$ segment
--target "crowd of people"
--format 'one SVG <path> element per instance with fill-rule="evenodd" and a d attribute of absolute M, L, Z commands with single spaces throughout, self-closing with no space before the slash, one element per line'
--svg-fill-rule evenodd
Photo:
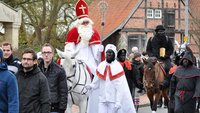
<path fill-rule="evenodd" d="M 67 88 L 66 75 L 64 69 L 60 66 L 58 64 L 54 63 L 52 58 L 54 54 L 54 48 L 49 44 L 44 44 L 41 50 L 42 52 L 43 62 L 38 63 L 37 55 L 33 49 L 25 49 L 22 54 L 21 61 L 15 57 L 12 53 L 12 46 L 8 41 L 2 44 L 0 51 L 0 62 L 1 66 L 0 89 L 0 112 L 7 113 L 35 113 L 33 112 L 42 113 L 64 113 L 66 109 L 67 105 L 67 93 L 68 89 Z"/>

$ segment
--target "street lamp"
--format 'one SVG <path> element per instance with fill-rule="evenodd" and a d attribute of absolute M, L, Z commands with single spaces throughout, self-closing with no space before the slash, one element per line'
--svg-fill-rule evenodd
<path fill-rule="evenodd" d="M 104 22 L 104 18 L 105 12 L 108 6 L 108 5 L 105 0 L 101 0 L 98 5 L 100 10 L 101 16 L 101 28 L 102 26 L 101 31 L 101 39 L 103 39 L 104 27 L 105 23 Z"/>

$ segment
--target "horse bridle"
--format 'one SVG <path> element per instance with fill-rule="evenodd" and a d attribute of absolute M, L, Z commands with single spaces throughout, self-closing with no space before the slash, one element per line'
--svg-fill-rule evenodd
<path fill-rule="evenodd" d="M 81 84 L 79 83 L 80 79 L 80 75 L 77 82 L 74 86 L 73 86 L 68 89 L 68 93 L 72 93 L 73 92 L 73 93 L 85 95 L 85 93 L 83 93 L 84 87 L 86 84 L 87 78 L 88 80 L 87 76 L 86 75 L 87 75 L 86 71 L 84 69 L 84 73 L 86 74 L 84 74 L 86 77 L 85 81 L 83 82 L 85 83 Z M 76 60 L 78 61 L 74 64 L 76 65 L 73 65 L 73 68 L 76 68 L 77 65 L 79 66 L 79 69 L 78 67 L 80 73 L 80 67 L 81 66 L 77 64 L 84 64 L 82 63 L 85 63 L 80 60 Z M 76 69 L 72 75 L 67 77 L 67 80 L 73 84 L 73 81 L 69 78 L 75 77 L 76 73 Z M 73 91 L 73 88 L 74 89 L 78 86 L 83 86 L 82 91 L 81 89 L 81 93 Z"/>
<path fill-rule="evenodd" d="M 73 96 L 72 92 L 73 93 L 75 93 L 81 95 L 86 95 L 87 92 L 83 93 L 83 91 L 85 87 L 84 87 L 86 84 L 87 78 L 87 75 L 86 75 L 87 74 L 85 70 L 84 71 L 85 74 L 84 75 L 86 76 L 86 78 L 84 84 L 79 84 L 80 79 L 80 75 L 78 81 L 77 82 L 74 86 L 72 85 L 68 90 L 68 94 L 70 94 L 72 101 L 73 105 L 75 102 Z M 77 64 L 82 64 L 85 63 L 80 60 L 77 60 L 73 66 L 73 68 L 76 68 L 77 65 L 79 66 L 78 70 L 79 68 L 79 73 L 80 71 L 80 65 Z M 71 78 L 76 76 L 76 71 L 77 73 L 76 69 L 75 69 L 74 73 L 72 75 L 67 77 L 67 81 L 71 82 L 73 85 L 73 81 L 69 78 Z M 74 89 L 78 86 L 80 86 L 78 85 L 83 86 L 82 90 L 81 90 L 80 94 L 79 92 L 76 92 L 72 89 Z"/>
<path fill-rule="evenodd" d="M 155 80 L 146 80 L 143 82 L 144 86 L 146 86 L 146 82 L 153 84 L 152 85 L 152 87 L 157 87 L 158 85 L 158 81 L 156 76 Z M 148 70 L 150 70 L 154 68 L 150 68 L 149 66 Z M 146 72 L 144 72 L 144 75 L 146 75 Z M 156 62 L 159 63 L 159 61 Z M 152 89 L 151 88 L 151 90 L 152 90 Z"/>

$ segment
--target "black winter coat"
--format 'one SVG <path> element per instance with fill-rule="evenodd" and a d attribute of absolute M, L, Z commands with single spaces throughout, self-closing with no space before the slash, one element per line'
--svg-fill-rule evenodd
<path fill-rule="evenodd" d="M 41 61 L 39 65 L 39 67 L 41 70 L 45 75 L 47 77 L 50 89 L 50 93 L 51 103 L 52 103 L 51 108 L 54 108 L 52 109 L 50 110 L 53 111 L 65 110 L 67 106 L 68 90 L 67 85 L 66 74 L 64 69 L 59 65 L 52 61 L 46 70 L 44 67 L 44 61 Z"/>
<path fill-rule="evenodd" d="M 147 45 L 147 49 L 146 51 L 149 57 L 153 57 L 160 58 L 160 48 L 165 48 L 166 50 L 165 60 L 166 59 L 170 59 L 170 55 L 172 55 L 174 50 L 174 49 L 173 45 L 171 41 L 168 37 L 164 36 L 165 37 L 158 37 L 157 35 L 155 36 L 154 37 L 149 39 Z"/>
<path fill-rule="evenodd" d="M 28 72 L 24 72 L 22 66 L 20 66 L 20 68 L 17 74 L 16 75 L 18 81 L 19 93 L 20 113 L 49 113 L 50 111 L 50 95 L 47 78 L 44 75 L 36 65 L 35 64 L 34 69 Z"/>
<path fill-rule="evenodd" d="M 18 72 L 18 68 L 19 68 L 21 63 L 20 60 L 12 55 L 8 58 L 3 60 L 7 63 L 8 67 L 8 70 L 12 72 L 14 74 L 16 74 Z"/>

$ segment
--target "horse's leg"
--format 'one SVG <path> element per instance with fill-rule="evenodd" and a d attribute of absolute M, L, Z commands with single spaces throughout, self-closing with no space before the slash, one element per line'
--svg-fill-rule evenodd
<path fill-rule="evenodd" d="M 199 113 L 200 101 L 200 100 L 197 100 L 197 105 L 195 113 Z"/>
<path fill-rule="evenodd" d="M 68 98 L 67 107 L 67 111 L 66 109 L 65 113 L 72 113 L 72 110 L 71 112 L 72 109 L 71 110 L 73 103 L 72 102 L 71 96 L 68 94 Z"/>
<path fill-rule="evenodd" d="M 72 104 L 69 104 L 68 102 L 67 107 L 67 111 L 66 109 L 65 113 L 72 113 L 71 109 L 72 111 L 71 107 L 72 109 Z"/>
<path fill-rule="evenodd" d="M 168 91 L 168 89 L 164 89 L 163 91 L 162 89 L 162 94 L 164 98 L 164 105 L 167 106 L 168 109 L 169 100 Z"/>
<path fill-rule="evenodd" d="M 153 92 L 151 91 L 146 90 L 147 92 L 147 96 L 150 102 L 150 105 L 152 111 L 153 104 L 153 100 L 154 100 L 153 96 Z"/>
<path fill-rule="evenodd" d="M 87 108 L 86 110 L 87 106 L 87 98 L 86 98 L 80 102 L 79 105 L 79 113 L 86 113 Z"/>
<path fill-rule="evenodd" d="M 154 95 L 155 97 L 154 102 L 152 107 L 152 111 L 157 111 L 157 106 L 158 102 L 160 99 L 161 95 L 161 91 L 159 89 Z"/>

